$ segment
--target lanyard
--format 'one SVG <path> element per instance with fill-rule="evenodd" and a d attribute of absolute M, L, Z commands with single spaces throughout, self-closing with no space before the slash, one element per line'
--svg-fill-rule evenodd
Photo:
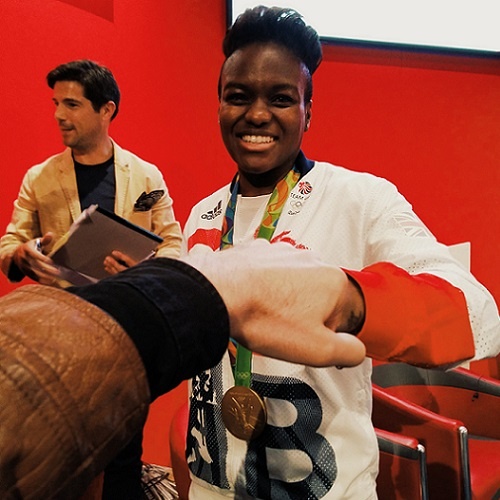
<path fill-rule="evenodd" d="M 274 233 L 280 216 L 291 191 L 297 183 L 300 177 L 300 173 L 295 165 L 284 178 L 279 181 L 273 191 L 269 200 L 257 234 L 257 238 L 263 238 L 270 241 Z M 226 210 L 222 227 L 222 234 L 220 248 L 222 250 L 233 245 L 234 223 L 238 191 L 239 187 L 238 177 L 236 177 L 228 204 Z M 246 387 L 250 387 L 251 379 L 251 373 L 252 351 L 238 344 L 236 354 L 236 361 L 234 369 L 235 385 Z"/>

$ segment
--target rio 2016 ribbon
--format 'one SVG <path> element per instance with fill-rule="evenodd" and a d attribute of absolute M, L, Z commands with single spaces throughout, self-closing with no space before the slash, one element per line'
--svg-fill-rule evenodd
<path fill-rule="evenodd" d="M 234 368 L 235 386 L 229 389 L 225 394 L 222 401 L 222 418 L 228 431 L 239 439 L 250 440 L 256 438 L 264 430 L 267 420 L 267 413 L 264 401 L 251 387 L 251 374 L 252 352 L 243 346 L 238 344 L 236 354 L 236 360 Z M 279 181 L 272 193 L 268 203 L 260 226 L 256 238 L 264 238 L 270 241 L 275 230 L 280 216 L 291 191 L 300 178 L 300 173 L 294 166 L 283 179 Z M 226 248 L 233 245 L 234 222 L 239 184 L 236 177 L 224 217 L 220 249 Z"/>

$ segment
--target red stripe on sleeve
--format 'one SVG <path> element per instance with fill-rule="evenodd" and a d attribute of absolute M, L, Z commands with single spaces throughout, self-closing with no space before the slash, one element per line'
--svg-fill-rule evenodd
<path fill-rule="evenodd" d="M 199 228 L 188 239 L 188 250 L 190 250 L 197 244 L 202 244 L 207 246 L 211 248 L 211 250 L 215 251 L 219 249 L 221 238 L 221 230 L 216 228 L 208 229 L 203 229 Z"/>
<path fill-rule="evenodd" d="M 475 351 L 472 333 L 465 298 L 462 291 L 439 277 L 429 274 L 411 275 L 404 270 L 390 263 L 379 263 L 368 267 L 361 271 L 346 271 L 361 287 L 365 301 L 365 322 L 358 338 L 364 342 L 368 356 L 378 360 L 399 361 L 427 367 L 451 364 L 473 357 Z"/>

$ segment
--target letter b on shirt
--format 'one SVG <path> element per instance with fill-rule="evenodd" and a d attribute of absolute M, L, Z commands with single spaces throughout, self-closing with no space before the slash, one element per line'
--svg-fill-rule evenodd
<path fill-rule="evenodd" d="M 333 487 L 337 474 L 335 454 L 331 446 L 319 432 L 323 412 L 320 399 L 310 386 L 299 380 L 287 377 L 263 377 L 255 376 L 251 387 L 267 401 L 270 416 L 263 434 L 257 439 L 249 443 L 245 463 L 246 485 L 240 484 L 236 485 L 237 491 L 243 489 L 247 495 L 258 498 L 320 499 Z"/>

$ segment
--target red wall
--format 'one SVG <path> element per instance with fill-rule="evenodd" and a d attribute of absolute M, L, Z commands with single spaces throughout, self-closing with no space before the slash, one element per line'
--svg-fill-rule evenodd
<path fill-rule="evenodd" d="M 392 180 L 412 204 L 417 213 L 442 242 L 448 244 L 471 241 L 472 269 L 477 278 L 489 288 L 498 301 L 500 297 L 498 242 L 500 206 L 499 188 L 500 172 L 500 59 L 431 54 L 384 50 L 341 49 L 329 46 L 325 51 L 325 61 L 318 71 L 315 90 L 312 127 L 306 145 L 309 155 L 328 159 L 356 170 L 365 170 Z"/>
<path fill-rule="evenodd" d="M 222 57 L 220 47 L 225 27 L 224 1 L 186 0 L 43 0 L 0 1 L 0 155 L 2 162 L 0 189 L 0 228 L 5 228 L 25 169 L 62 149 L 54 120 L 50 89 L 45 84 L 45 74 L 59 63 L 78 58 L 92 58 L 111 67 L 122 89 L 121 111 L 112 127 L 112 135 L 120 144 L 161 167 L 175 201 L 176 214 L 183 223 L 193 203 L 228 180 L 234 171 L 218 135 L 216 82 Z M 472 271 L 500 299 L 498 243 L 499 224 L 500 104 L 500 59 L 327 46 L 322 66 L 316 74 L 312 127 L 304 142 L 307 156 L 382 175 L 395 182 L 433 232 L 444 244 L 472 241 Z M 164 444 L 171 415 L 185 390 L 184 386 L 154 405 L 146 433 L 146 459 L 162 463 L 169 460 Z M 0 295 L 14 288 L 0 277 Z"/>

